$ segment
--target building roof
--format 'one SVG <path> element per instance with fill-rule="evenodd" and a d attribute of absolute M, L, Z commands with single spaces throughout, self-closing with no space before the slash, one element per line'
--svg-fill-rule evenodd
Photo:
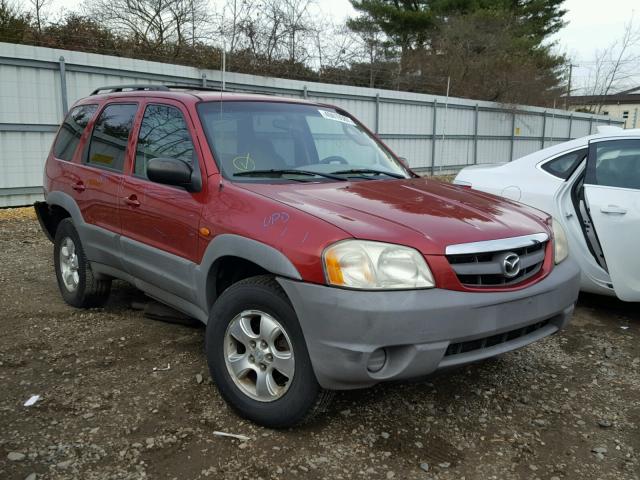
<path fill-rule="evenodd" d="M 568 96 L 568 102 L 573 105 L 604 104 L 610 105 L 613 104 L 640 104 L 640 86 L 638 86 L 618 93 L 606 95 L 595 95 L 573 96 Z"/>

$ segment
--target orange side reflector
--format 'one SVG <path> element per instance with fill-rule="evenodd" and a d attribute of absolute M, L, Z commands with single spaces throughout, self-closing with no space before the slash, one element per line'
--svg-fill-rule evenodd
<path fill-rule="evenodd" d="M 202 236 L 207 237 L 209 236 L 211 232 L 210 231 L 209 229 L 205 227 L 201 227 L 199 230 L 199 232 Z"/>

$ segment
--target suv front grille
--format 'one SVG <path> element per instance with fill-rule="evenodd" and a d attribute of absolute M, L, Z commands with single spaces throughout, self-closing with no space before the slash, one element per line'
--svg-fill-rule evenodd
<path fill-rule="evenodd" d="M 456 355 L 492 347 L 510 341 L 517 339 L 530 334 L 546 326 L 550 323 L 549 319 L 517 329 L 494 335 L 470 341 L 455 343 L 450 344 L 446 351 L 445 356 Z"/>
<path fill-rule="evenodd" d="M 515 239 L 510 239 L 485 242 L 448 247 L 446 257 L 461 283 L 466 286 L 475 287 L 491 287 L 510 286 L 524 281 L 534 276 L 541 270 L 545 257 L 545 251 L 548 239 L 545 233 L 537 236 L 519 237 Z M 516 262 L 517 268 L 506 266 L 505 262 L 510 263 Z M 471 251 L 474 247 L 478 247 L 478 251 Z"/>

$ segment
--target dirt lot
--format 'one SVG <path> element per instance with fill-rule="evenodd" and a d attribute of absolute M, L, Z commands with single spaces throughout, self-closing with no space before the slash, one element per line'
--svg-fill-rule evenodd
<path fill-rule="evenodd" d="M 0 211 L 0 479 L 73 478 L 90 479 L 119 478 L 376 479 L 530 479 L 640 479 L 640 314 L 636 305 L 588 296 L 581 298 L 572 326 L 567 331 L 521 350 L 420 384 L 385 385 L 368 390 L 338 394 L 329 411 L 311 425 L 291 431 L 270 431 L 243 421 L 227 408 L 208 378 L 203 351 L 204 329 L 149 320 L 130 306 L 142 296 L 124 283 L 116 284 L 110 303 L 103 309 L 82 312 L 64 304 L 58 292 L 52 266 L 52 248 L 29 213 Z M 246 442 L 214 436 L 214 430 L 243 434 L 251 438 Z M 33 407 L 22 406 L 33 393 L 42 397 Z"/>

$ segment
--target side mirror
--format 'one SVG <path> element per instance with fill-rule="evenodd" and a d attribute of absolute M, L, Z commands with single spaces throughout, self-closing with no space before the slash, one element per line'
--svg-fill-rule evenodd
<path fill-rule="evenodd" d="M 147 165 L 147 177 L 152 181 L 158 183 L 183 187 L 190 191 L 194 189 L 192 178 L 193 170 L 187 163 L 182 160 L 173 158 L 155 158 L 150 160 Z"/>

